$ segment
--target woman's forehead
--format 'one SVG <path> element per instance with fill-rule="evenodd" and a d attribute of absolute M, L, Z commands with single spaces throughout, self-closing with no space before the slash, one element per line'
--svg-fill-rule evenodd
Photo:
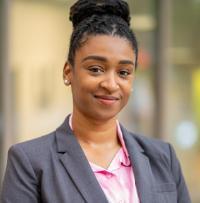
<path fill-rule="evenodd" d="M 113 56 L 120 57 L 120 56 L 123 58 L 135 59 L 135 54 L 133 49 L 129 41 L 125 38 L 119 37 L 120 36 L 104 35 L 95 35 L 97 36 L 92 36 L 88 37 L 84 44 L 78 49 L 76 55 L 82 56 L 86 57 L 92 55 L 106 57 L 106 56 L 110 56 L 115 57 Z"/>

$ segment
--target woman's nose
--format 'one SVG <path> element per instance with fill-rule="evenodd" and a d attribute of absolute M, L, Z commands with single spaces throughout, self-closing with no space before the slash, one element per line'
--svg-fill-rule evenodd
<path fill-rule="evenodd" d="M 119 89 L 119 85 L 116 75 L 114 73 L 110 73 L 110 74 L 105 75 L 104 79 L 101 81 L 100 86 L 110 92 L 113 92 L 118 90 Z"/>

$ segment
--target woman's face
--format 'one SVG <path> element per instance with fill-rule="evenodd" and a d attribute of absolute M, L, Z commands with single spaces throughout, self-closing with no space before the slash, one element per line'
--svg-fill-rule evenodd
<path fill-rule="evenodd" d="M 64 77 L 71 82 L 73 101 L 73 114 L 81 114 L 91 119 L 100 120 L 102 121 L 114 118 L 126 104 L 128 100 L 131 91 L 133 78 L 135 73 L 135 54 L 130 44 L 126 39 L 115 36 L 99 35 L 89 37 L 84 45 L 76 51 L 73 68 L 66 64 L 64 70 Z"/>

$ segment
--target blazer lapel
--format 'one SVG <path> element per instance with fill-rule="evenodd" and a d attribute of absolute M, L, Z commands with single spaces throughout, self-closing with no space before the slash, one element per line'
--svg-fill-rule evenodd
<path fill-rule="evenodd" d="M 121 128 L 124 138 L 127 149 L 129 154 L 133 169 L 135 178 L 136 185 L 139 197 L 141 203 L 156 203 L 156 200 L 155 195 L 153 192 L 153 177 L 148 157 L 145 155 L 144 151 L 133 136 L 133 135 L 129 133 L 126 129 L 121 126 Z"/>
<path fill-rule="evenodd" d="M 56 138 L 58 150 L 58 153 L 60 153 L 60 159 L 65 168 L 75 184 L 87 203 L 108 203 L 108 202 L 95 176 L 92 170 L 86 157 L 73 133 L 73 132 L 69 126 L 69 124 L 68 117 L 63 124 L 56 131 Z"/>

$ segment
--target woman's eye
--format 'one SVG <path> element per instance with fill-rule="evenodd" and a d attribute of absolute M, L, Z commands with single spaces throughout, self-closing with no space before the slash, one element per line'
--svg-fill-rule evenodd
<path fill-rule="evenodd" d="M 103 72 L 103 69 L 100 67 L 96 66 L 92 66 L 87 69 L 94 74 L 99 74 Z"/>
<path fill-rule="evenodd" d="M 119 73 L 120 77 L 123 77 L 124 78 L 128 76 L 129 74 L 130 76 L 130 72 L 127 70 L 123 70 L 119 71 Z"/>

